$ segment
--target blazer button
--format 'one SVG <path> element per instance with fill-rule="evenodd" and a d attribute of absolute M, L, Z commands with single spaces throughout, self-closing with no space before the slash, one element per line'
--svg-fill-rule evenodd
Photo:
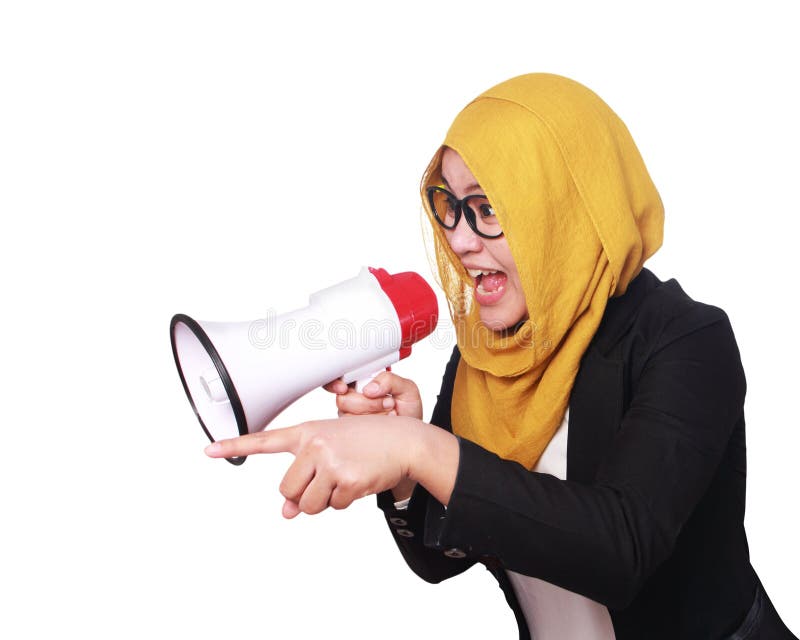
<path fill-rule="evenodd" d="M 388 519 L 390 523 L 396 526 L 401 527 L 407 526 L 408 523 L 405 519 L 396 517 L 392 517 Z"/>
<path fill-rule="evenodd" d="M 466 553 L 461 550 L 457 548 L 452 548 L 444 551 L 444 555 L 451 558 L 457 559 L 466 557 Z"/>
<path fill-rule="evenodd" d="M 411 531 L 407 529 L 397 529 L 396 533 L 401 537 L 410 538 L 414 537 L 414 533 Z"/>

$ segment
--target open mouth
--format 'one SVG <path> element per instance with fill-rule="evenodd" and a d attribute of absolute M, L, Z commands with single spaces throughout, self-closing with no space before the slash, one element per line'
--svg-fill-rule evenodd
<path fill-rule="evenodd" d="M 490 304 L 500 299 L 505 291 L 505 287 L 507 280 L 507 274 L 501 271 L 489 270 L 468 269 L 469 274 L 475 280 L 475 291 L 476 299 L 479 304 Z"/>

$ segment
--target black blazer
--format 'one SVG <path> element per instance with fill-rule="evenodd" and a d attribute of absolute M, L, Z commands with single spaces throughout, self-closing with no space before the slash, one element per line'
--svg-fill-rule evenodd
<path fill-rule="evenodd" d="M 454 576 L 480 561 L 495 575 L 518 619 L 521 639 L 530 637 L 505 569 L 535 576 L 608 606 L 617 639 L 793 638 L 770 605 L 750 564 L 744 525 L 746 460 L 744 414 L 745 379 L 738 350 L 727 316 L 722 310 L 691 300 L 674 280 L 663 282 L 644 269 L 621 297 L 610 300 L 602 322 L 582 360 L 570 399 L 566 481 L 528 470 L 460 438 L 460 460 L 453 494 L 446 510 L 421 487 L 417 487 L 406 511 L 395 511 L 390 492 L 377 497 L 406 562 L 423 579 L 433 583 Z M 432 423 L 449 430 L 453 384 L 460 355 L 456 348 L 446 370 Z M 762 630 L 772 626 L 777 636 Z"/>

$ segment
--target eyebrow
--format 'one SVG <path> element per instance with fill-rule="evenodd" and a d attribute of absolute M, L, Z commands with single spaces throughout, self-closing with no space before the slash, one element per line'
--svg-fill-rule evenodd
<path fill-rule="evenodd" d="M 477 182 L 473 182 L 468 185 L 465 189 L 466 192 L 468 192 L 476 189 L 482 191 L 484 191 Z M 452 190 L 452 188 L 443 174 L 441 177 L 442 181 L 448 190 Z"/>

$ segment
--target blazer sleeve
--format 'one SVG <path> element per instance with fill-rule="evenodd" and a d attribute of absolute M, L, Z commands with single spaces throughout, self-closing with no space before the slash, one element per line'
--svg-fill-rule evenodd
<path fill-rule="evenodd" d="M 402 510 L 395 509 L 392 492 L 384 492 L 378 495 L 378 506 L 383 510 L 387 524 L 404 559 L 409 566 L 418 576 L 431 583 L 436 583 L 459 574 L 471 567 L 475 562 L 475 558 L 469 557 L 460 549 L 439 545 L 430 539 L 430 533 L 435 527 L 426 526 L 426 522 L 436 522 L 445 516 L 445 508 L 421 486 L 417 485 L 406 509 Z M 456 347 L 446 367 L 441 388 L 431 420 L 432 424 L 451 431 L 450 410 L 454 379 L 460 355 Z"/>
<path fill-rule="evenodd" d="M 671 554 L 681 528 L 707 489 L 723 455 L 734 426 L 742 419 L 745 383 L 738 350 L 728 319 L 720 309 L 698 304 L 662 327 L 632 387 L 631 401 L 607 456 L 602 460 L 595 481 L 589 484 L 561 480 L 549 475 L 533 472 L 514 462 L 503 459 L 467 440 L 460 439 L 460 459 L 454 491 L 448 506 L 439 518 L 426 520 L 426 541 L 435 549 L 460 548 L 468 558 L 495 557 L 504 568 L 546 580 L 614 608 L 623 608 L 629 604 L 655 569 Z"/>

